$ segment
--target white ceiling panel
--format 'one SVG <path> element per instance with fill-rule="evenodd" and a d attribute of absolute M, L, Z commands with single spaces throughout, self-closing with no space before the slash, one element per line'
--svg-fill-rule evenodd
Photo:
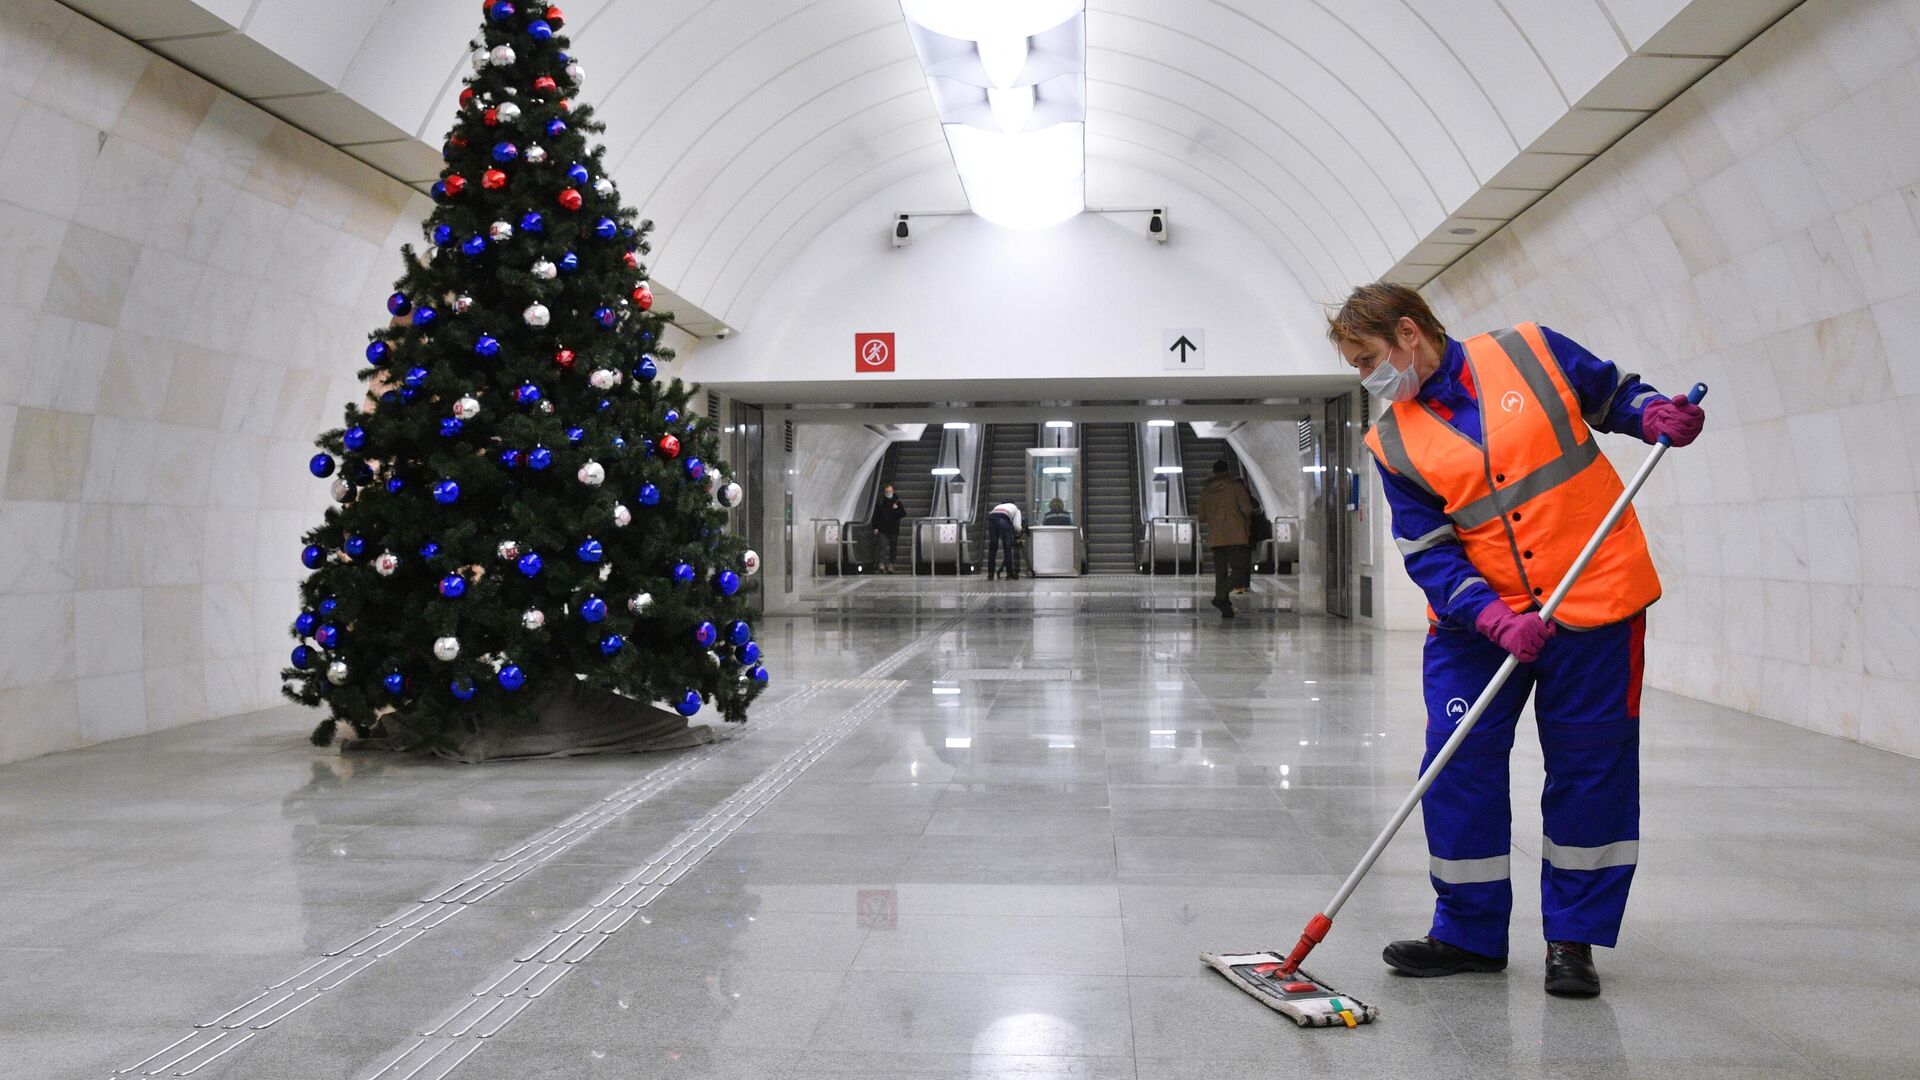
<path fill-rule="evenodd" d="M 1147 170 L 1219 204 L 1286 262 L 1310 293 L 1326 296 L 1397 266 L 1418 277 L 1469 249 L 1794 5 L 1784 0 L 1089 0 L 1086 20 L 1088 191 L 1115 162 Z M 608 163 L 625 197 L 658 223 L 651 268 L 684 309 L 749 331 L 755 303 L 826 224 L 895 183 L 944 192 L 951 210 L 966 205 L 897 0 L 563 0 L 573 52 L 588 70 L 581 98 L 607 125 Z M 66 1 L 389 173 L 415 183 L 433 178 L 482 14 L 477 0 L 70 0 Z"/>

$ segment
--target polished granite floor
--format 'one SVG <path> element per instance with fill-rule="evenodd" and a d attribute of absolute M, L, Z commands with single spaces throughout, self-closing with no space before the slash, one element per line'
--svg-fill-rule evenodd
<path fill-rule="evenodd" d="M 1519 944 L 1509 973 L 1420 982 L 1391 976 L 1378 960 L 1384 940 L 1423 932 L 1430 897 L 1417 818 L 1350 904 L 1311 967 L 1385 1015 L 1361 1030 L 1298 1031 L 1199 966 L 1198 952 L 1288 945 L 1411 782 L 1420 747 L 1416 639 L 1290 613 L 1268 583 L 1231 624 L 1206 607 L 1206 584 L 1114 578 L 1012 583 L 894 578 L 832 584 L 796 617 L 767 619 L 761 630 L 778 679 L 744 736 L 703 749 L 642 757 L 467 766 L 314 750 L 303 740 L 311 718 L 283 708 L 0 768 L 0 1076 L 36 1078 L 187 1074 L 223 1078 L 816 1078 L 1683 1077 L 1920 1076 L 1920 762 L 1650 691 L 1646 702 L 1643 860 L 1621 948 L 1600 954 L 1606 995 L 1583 1003 L 1543 997 L 1533 945 Z M 1537 858 L 1538 754 L 1524 739 L 1515 759 L 1516 852 Z M 1537 939 L 1537 896 L 1518 888 L 1515 942 Z"/>

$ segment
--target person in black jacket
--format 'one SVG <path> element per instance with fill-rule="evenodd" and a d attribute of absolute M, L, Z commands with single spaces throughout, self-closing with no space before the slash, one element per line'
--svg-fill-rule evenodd
<path fill-rule="evenodd" d="M 880 567 L 882 573 L 893 573 L 897 555 L 897 550 L 901 524 L 906 514 L 904 505 L 891 484 L 887 484 L 876 504 L 870 519 L 876 537 L 884 538 L 887 545 L 887 557 Z"/>

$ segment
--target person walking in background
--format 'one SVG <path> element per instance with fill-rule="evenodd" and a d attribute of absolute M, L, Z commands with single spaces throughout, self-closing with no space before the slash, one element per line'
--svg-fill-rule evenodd
<path fill-rule="evenodd" d="M 996 554 L 1004 552 L 1004 574 L 1009 578 L 1017 578 L 1018 574 L 1015 540 L 1022 530 L 1021 512 L 1017 505 L 1010 502 L 1004 502 L 991 508 L 988 515 L 989 538 L 987 576 L 989 581 L 996 578 Z"/>
<path fill-rule="evenodd" d="M 901 522 L 907 514 L 904 505 L 889 482 L 884 488 L 870 518 L 875 536 L 885 540 L 887 547 L 887 558 L 881 565 L 881 573 L 894 573 Z"/>
<path fill-rule="evenodd" d="M 1198 500 L 1197 515 L 1200 522 L 1208 528 L 1214 563 L 1215 595 L 1212 602 L 1225 618 L 1233 618 L 1235 614 L 1229 595 L 1237 583 L 1250 577 L 1251 532 L 1254 504 L 1246 485 L 1230 475 L 1228 462 L 1222 458 L 1214 463 L 1211 475 L 1203 487 Z"/>

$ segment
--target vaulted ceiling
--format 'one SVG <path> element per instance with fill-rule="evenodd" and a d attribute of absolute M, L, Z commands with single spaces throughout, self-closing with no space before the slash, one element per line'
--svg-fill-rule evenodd
<path fill-rule="evenodd" d="M 1795 0 L 1090 0 L 1087 16 L 1088 174 L 1097 187 L 1102 160 L 1132 163 L 1218 204 L 1264 240 L 1315 296 L 1388 273 L 1422 283 L 1541 196 L 1792 7 Z M 608 125 L 609 159 L 625 196 L 656 222 L 654 277 L 712 317 L 751 323 L 750 298 L 828 224 L 903 179 L 952 166 L 897 0 L 563 0 L 574 49 L 589 73 L 583 94 Z M 470 0 L 64 0 L 399 179 L 418 184 L 433 179 L 482 5 Z M 966 205 L 956 180 L 950 206 Z"/>

